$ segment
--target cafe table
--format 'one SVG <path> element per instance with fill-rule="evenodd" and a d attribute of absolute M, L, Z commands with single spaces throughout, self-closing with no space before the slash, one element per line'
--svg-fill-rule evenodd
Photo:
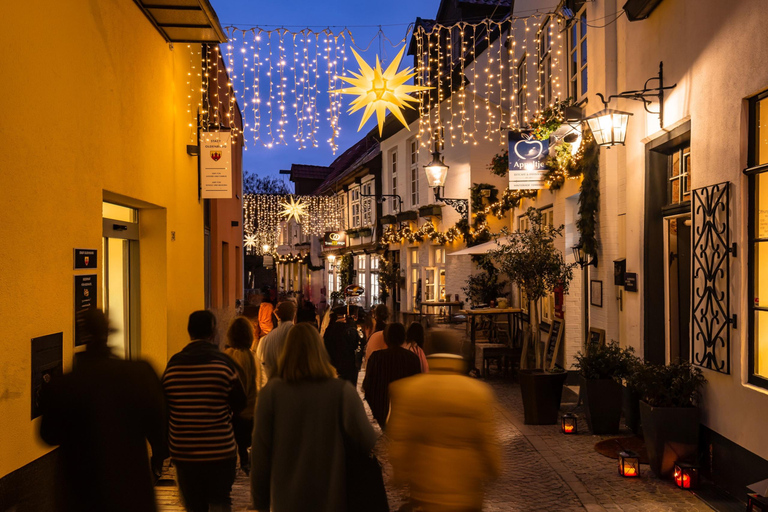
<path fill-rule="evenodd" d="M 518 322 L 515 321 L 516 317 L 524 311 L 520 308 L 483 308 L 481 309 L 468 309 L 462 310 L 459 312 L 467 316 L 470 329 L 470 337 L 472 353 L 472 369 L 476 370 L 475 362 L 476 346 L 476 337 L 477 319 L 481 316 L 489 316 L 493 322 L 494 317 L 506 315 L 508 323 L 510 336 L 514 339 L 517 334 L 517 328 Z"/>
<path fill-rule="evenodd" d="M 452 311 L 453 307 L 460 308 L 464 305 L 462 301 L 422 301 L 419 305 L 419 314 L 425 316 L 429 316 L 429 314 L 424 312 L 424 308 L 427 308 L 427 312 L 431 308 L 443 308 L 442 312 L 435 315 L 442 318 L 444 322 L 448 323 L 452 317 Z"/>

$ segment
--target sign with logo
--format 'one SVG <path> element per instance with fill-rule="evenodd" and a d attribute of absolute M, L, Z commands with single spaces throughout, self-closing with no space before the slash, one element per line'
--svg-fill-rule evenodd
<path fill-rule="evenodd" d="M 232 198 L 231 148 L 231 134 L 227 132 L 201 132 L 200 166 L 201 180 L 201 198 L 208 199 Z"/>
<path fill-rule="evenodd" d="M 74 275 L 75 285 L 75 301 L 74 305 L 75 319 L 79 312 L 84 310 L 97 307 L 97 274 L 90 274 L 86 275 Z M 79 336 L 75 336 L 75 346 L 85 343 L 78 340 Z"/>
<path fill-rule="evenodd" d="M 549 153 L 549 140 L 535 140 L 529 132 L 509 132 L 509 189 L 514 190 L 536 190 L 545 188 L 544 183 L 544 177 L 546 173 L 544 162 Z"/>
<path fill-rule="evenodd" d="M 287 245 L 281 245 L 276 248 L 276 253 L 280 256 L 286 256 L 290 254 L 291 252 L 291 246 Z"/>
<path fill-rule="evenodd" d="M 326 232 L 324 236 L 323 243 L 323 248 L 345 248 L 347 245 L 346 233 L 343 231 L 336 231 L 334 232 Z"/>
<path fill-rule="evenodd" d="M 97 268 L 97 250 L 87 249 L 74 249 L 74 270 L 83 269 L 93 269 Z"/>
<path fill-rule="evenodd" d="M 625 273 L 625 280 L 624 284 L 625 288 L 625 291 L 632 292 L 638 292 L 638 288 L 637 273 L 629 273 Z"/>

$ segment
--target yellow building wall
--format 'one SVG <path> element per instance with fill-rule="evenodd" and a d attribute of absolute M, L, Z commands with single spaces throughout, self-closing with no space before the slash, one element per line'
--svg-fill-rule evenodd
<path fill-rule="evenodd" d="M 30 338 L 63 331 L 65 371 L 70 368 L 73 355 L 74 275 L 85 271 L 73 271 L 73 248 L 99 249 L 99 288 L 101 284 L 102 199 L 106 197 L 140 208 L 140 324 L 141 354 L 161 373 L 168 358 L 187 343 L 186 322 L 190 311 L 204 308 L 204 250 L 202 201 L 198 201 L 197 158 L 186 155 L 198 102 L 194 93 L 200 90 L 198 45 L 177 44 L 170 47 L 132 0 L 101 2 L 68 2 L 45 0 L 37 2 L 11 2 L 3 7 L 6 24 L 0 36 L 3 49 L 0 53 L 2 121 L 0 131 L 5 150 L 0 167 L 0 304 L 0 478 L 43 455 L 50 449 L 37 439 L 38 420 L 30 421 L 31 381 Z"/>

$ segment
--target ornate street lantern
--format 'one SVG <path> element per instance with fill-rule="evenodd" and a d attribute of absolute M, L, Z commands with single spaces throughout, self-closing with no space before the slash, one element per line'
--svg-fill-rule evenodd
<path fill-rule="evenodd" d="M 577 434 L 577 419 L 575 415 L 570 413 L 562 414 L 561 421 L 561 431 L 565 434 L 574 435 L 572 434 Z"/>
<path fill-rule="evenodd" d="M 436 189 L 444 186 L 449 166 L 446 165 L 440 155 L 440 153 L 436 148 L 432 155 L 432 161 L 424 167 L 426 173 L 429 186 Z M 439 190 L 436 191 L 436 196 L 439 195 Z"/>
<path fill-rule="evenodd" d="M 626 477 L 640 477 L 640 461 L 639 456 L 637 453 L 630 451 L 623 451 L 619 453 L 618 468 L 619 475 Z"/>
<path fill-rule="evenodd" d="M 695 465 L 682 462 L 676 462 L 674 468 L 674 479 L 677 486 L 682 489 L 694 489 L 698 486 L 699 478 L 699 467 Z"/>
<path fill-rule="evenodd" d="M 626 136 L 628 120 L 632 113 L 611 109 L 605 109 L 589 117 L 586 120 L 597 144 L 604 147 L 609 147 L 617 145 L 624 145 Z"/>

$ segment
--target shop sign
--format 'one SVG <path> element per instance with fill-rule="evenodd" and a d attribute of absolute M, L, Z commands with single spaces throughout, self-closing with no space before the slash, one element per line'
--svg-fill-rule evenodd
<path fill-rule="evenodd" d="M 83 269 L 93 269 L 97 268 L 97 250 L 91 249 L 74 249 L 74 270 Z"/>
<path fill-rule="evenodd" d="M 347 242 L 346 233 L 343 231 L 336 231 L 332 232 L 326 232 L 324 236 L 323 243 L 323 248 L 344 248 L 347 246 Z"/>
<path fill-rule="evenodd" d="M 74 310 L 76 319 L 79 312 L 92 308 L 96 308 L 97 304 L 97 274 L 89 274 L 87 275 L 78 275 L 74 276 L 75 284 L 75 297 Z M 75 336 L 75 345 L 80 345 L 85 342 L 78 341 L 79 337 Z"/>
<path fill-rule="evenodd" d="M 231 151 L 231 134 L 227 132 L 202 132 L 201 137 L 200 164 L 201 182 L 201 198 L 210 199 L 232 198 Z"/>
<path fill-rule="evenodd" d="M 509 189 L 514 190 L 537 190 L 545 188 L 544 177 L 547 171 L 544 165 L 544 161 L 549 153 L 549 140 L 535 140 L 529 132 L 513 132 L 509 132 Z"/>
<path fill-rule="evenodd" d="M 625 281 L 624 285 L 625 287 L 625 291 L 632 292 L 638 292 L 637 273 L 625 273 Z"/>
<path fill-rule="evenodd" d="M 286 256 L 290 254 L 291 252 L 291 246 L 287 245 L 281 245 L 276 248 L 276 253 L 280 256 Z"/>

